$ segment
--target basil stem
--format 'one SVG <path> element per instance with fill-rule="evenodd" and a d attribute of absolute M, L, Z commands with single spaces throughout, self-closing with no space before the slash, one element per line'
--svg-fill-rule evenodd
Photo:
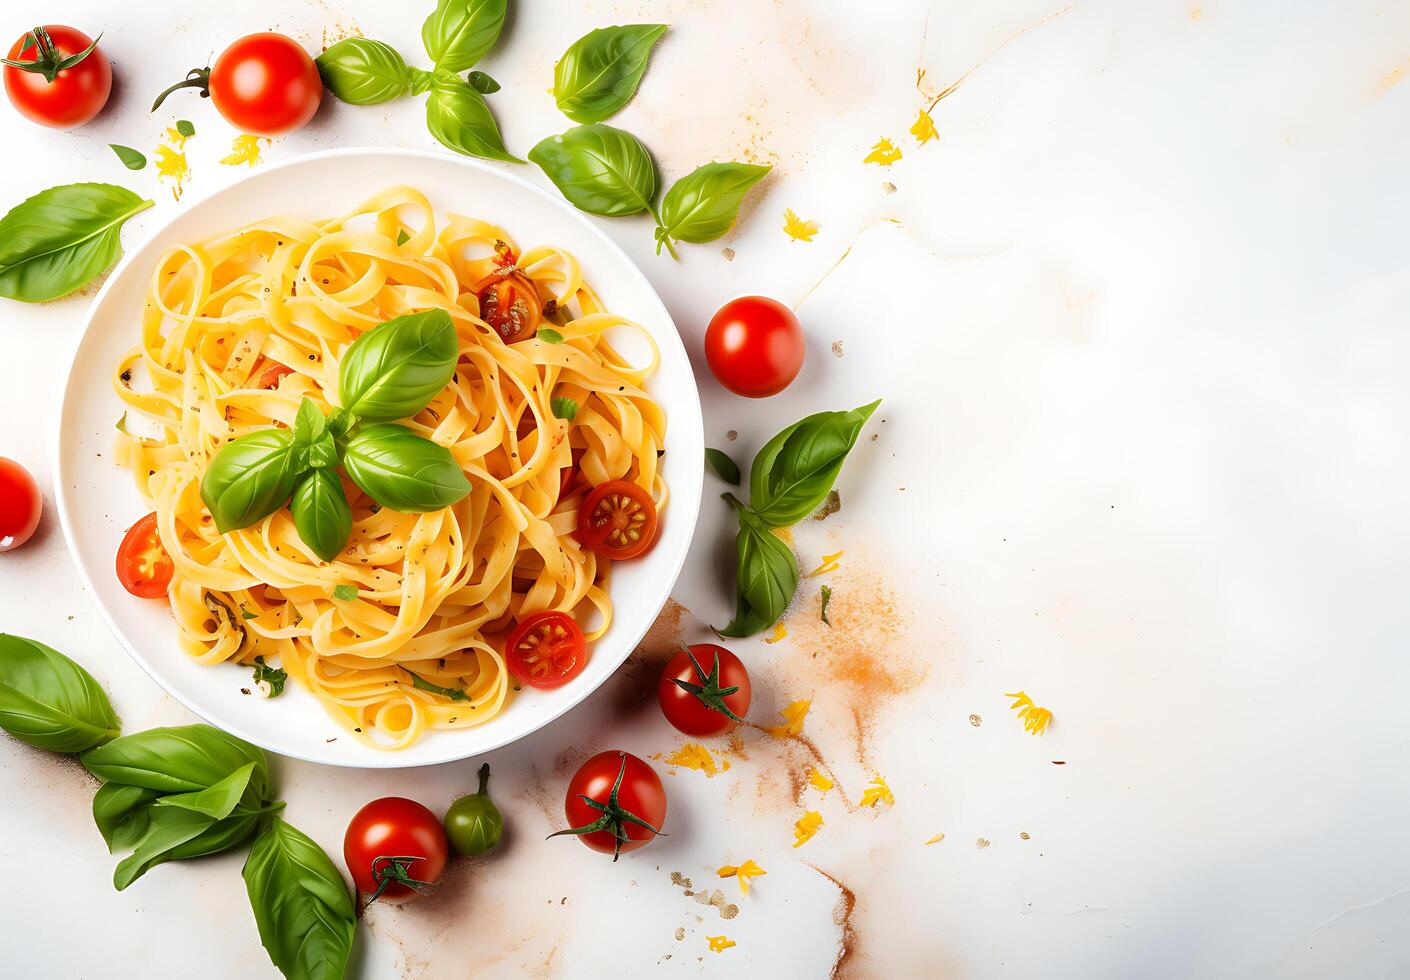
<path fill-rule="evenodd" d="M 221 534 L 255 524 L 283 506 L 292 492 L 296 474 L 294 438 L 288 430 L 265 429 L 234 439 L 223 448 L 211 462 L 201 482 L 201 495 Z"/>
<path fill-rule="evenodd" d="M 386 102 L 406 94 L 410 90 L 411 78 L 405 59 L 393 48 L 384 42 L 362 37 L 349 37 L 334 44 L 314 60 L 326 87 L 342 102 L 358 105 L 368 105 Z"/>
<path fill-rule="evenodd" d="M 507 16 L 508 0 L 439 0 L 436 9 L 423 24 L 422 33 L 423 46 L 437 69 L 453 73 L 464 72 L 478 62 L 497 42 Z"/>
<path fill-rule="evenodd" d="M 72 753 L 81 752 L 110 741 L 119 735 L 119 721 L 106 694 L 90 673 L 63 654 L 37 641 L 8 634 L 0 634 L 0 727 L 17 739 L 35 747 L 56 752 Z"/>
<path fill-rule="evenodd" d="M 529 160 L 538 165 L 571 203 L 582 211 L 602 216 L 623 216 L 650 210 L 657 190 L 657 176 L 654 162 L 645 146 L 630 133 L 602 124 L 590 124 L 570 129 L 560 135 L 544 138 L 529 152 Z"/>
<path fill-rule="evenodd" d="M 343 464 L 349 478 L 381 506 L 407 513 L 423 513 L 438 510 L 458 502 L 470 492 L 471 487 L 460 466 L 447 448 L 417 435 L 401 425 L 385 423 L 358 429 L 345 446 Z"/>
<path fill-rule="evenodd" d="M 483 95 L 468 83 L 453 75 L 442 77 L 438 71 L 427 104 L 427 126 L 433 136 L 445 146 L 463 154 L 514 163 L 526 162 L 507 151 L 495 120 Z"/>
<path fill-rule="evenodd" d="M 668 28 L 666 24 L 632 24 L 592 30 L 569 47 L 555 67 L 554 95 L 558 108 L 573 121 L 580 123 L 601 122 L 622 109 L 633 97 L 645 72 L 651 49 Z"/>

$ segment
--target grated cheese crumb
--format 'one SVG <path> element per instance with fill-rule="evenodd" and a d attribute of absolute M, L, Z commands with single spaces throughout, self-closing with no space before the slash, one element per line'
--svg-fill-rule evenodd
<path fill-rule="evenodd" d="M 859 802 L 860 806 L 876 808 L 880 803 L 888 807 L 894 805 L 895 801 L 894 795 L 882 776 L 876 775 L 872 780 L 870 785 L 865 789 Z"/>
<path fill-rule="evenodd" d="M 263 162 L 261 155 L 261 139 L 266 145 L 270 142 L 269 138 L 256 136 L 251 134 L 240 134 L 232 142 L 232 152 L 221 158 L 220 163 L 229 166 L 246 165 L 252 167 Z"/>
<path fill-rule="evenodd" d="M 1048 709 L 1037 706 L 1024 691 L 1005 693 L 1006 697 L 1015 698 L 1010 708 L 1017 711 L 1017 717 L 1024 721 L 1024 727 L 1030 734 L 1039 735 L 1043 734 L 1052 720 L 1052 712 Z"/>
<path fill-rule="evenodd" d="M 727 865 L 719 868 L 717 873 L 720 878 L 736 877 L 738 881 L 742 894 L 748 894 L 750 889 L 750 878 L 761 876 L 768 874 L 765 870 L 758 866 L 754 860 L 750 859 L 738 866 Z"/>
<path fill-rule="evenodd" d="M 882 137 L 873 147 L 870 153 L 865 157 L 863 162 L 885 166 L 889 166 L 902 158 L 902 151 L 888 138 Z"/>
<path fill-rule="evenodd" d="M 670 755 L 664 756 L 659 753 L 652 758 L 663 761 L 668 765 L 698 770 L 711 777 L 730 768 L 730 762 L 722 756 L 717 760 L 708 749 L 698 743 L 686 742 Z"/>
<path fill-rule="evenodd" d="M 811 840 L 818 830 L 824 823 L 823 819 L 818 811 L 808 811 L 795 823 L 795 843 L 792 847 L 796 848 Z"/>
<path fill-rule="evenodd" d="M 834 782 L 815 767 L 811 767 L 808 776 L 808 781 L 810 785 L 824 794 L 834 787 Z"/>
<path fill-rule="evenodd" d="M 942 832 L 934 835 L 924 842 L 927 846 L 941 841 L 945 838 L 945 834 Z"/>
<path fill-rule="evenodd" d="M 167 129 L 168 138 L 174 135 L 176 139 L 175 145 L 162 144 L 157 147 L 154 154 L 154 167 L 159 180 L 165 179 L 171 181 L 174 200 L 179 200 L 182 194 L 185 181 L 191 177 L 191 171 L 187 157 L 182 147 L 186 139 L 173 129 Z"/>
<path fill-rule="evenodd" d="M 840 566 L 840 559 L 846 552 L 841 550 L 835 553 L 823 556 L 821 562 L 817 568 L 807 574 L 809 578 L 836 571 Z"/>
<path fill-rule="evenodd" d="M 923 144 L 929 141 L 938 139 L 938 133 L 932 117 L 928 111 L 921 109 L 916 121 L 910 128 L 910 133 L 914 136 L 918 143 Z"/>
<path fill-rule="evenodd" d="M 776 623 L 773 632 L 763 641 L 770 644 L 776 643 L 784 639 L 789 635 L 789 631 L 782 620 Z"/>
<path fill-rule="evenodd" d="M 810 243 L 819 230 L 819 225 L 815 222 L 803 219 L 790 209 L 785 209 L 783 230 L 791 239 Z"/>
<path fill-rule="evenodd" d="M 811 700 L 797 700 L 789 704 L 779 712 L 784 721 L 783 725 L 767 726 L 763 730 L 776 737 L 781 738 L 800 735 L 803 730 L 804 721 L 810 709 Z"/>
<path fill-rule="evenodd" d="M 722 935 L 718 936 L 708 936 L 706 937 L 710 951 L 719 953 L 729 948 L 736 946 L 735 942 Z"/>

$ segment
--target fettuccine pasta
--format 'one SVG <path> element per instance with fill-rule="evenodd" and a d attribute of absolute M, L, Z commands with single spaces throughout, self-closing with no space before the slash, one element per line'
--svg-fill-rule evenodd
<path fill-rule="evenodd" d="M 378 748 L 405 748 L 427 731 L 482 725 L 503 709 L 514 685 L 502 653 L 503 633 L 516 620 L 543 609 L 569 612 L 593 641 L 612 623 L 608 563 L 574 539 L 582 487 L 619 479 L 638 484 L 664 509 L 667 491 L 657 466 L 666 433 L 663 411 L 642 387 L 659 362 L 650 333 L 603 308 L 571 254 L 545 245 L 521 252 L 503 228 L 455 214 L 439 230 L 428 199 L 408 186 L 388 189 L 344 217 L 316 221 L 279 215 L 203 242 L 170 248 L 154 268 L 142 317 L 142 340 L 117 363 L 113 385 L 130 412 L 118 438 L 118 460 L 132 470 L 175 568 L 168 596 L 183 651 L 203 664 L 277 662 L 352 735 Z M 231 439 L 273 426 L 291 426 L 305 396 L 327 414 L 337 405 L 339 359 L 353 339 L 386 320 L 436 307 L 449 313 L 457 331 L 460 353 L 453 379 L 425 410 L 400 424 L 450 449 L 473 487 L 461 502 L 437 512 L 411 515 L 380 507 L 341 475 L 353 515 L 352 539 L 332 561 L 322 561 L 301 541 L 287 507 L 246 528 L 220 535 L 200 495 L 200 482 L 210 461 Z M 483 317 L 476 287 L 512 263 L 533 281 L 549 332 L 507 345 Z M 632 363 L 609 344 L 608 333 L 633 328 L 644 341 L 645 363 Z M 571 420 L 555 416 L 554 401 L 567 397 L 578 406 Z"/>

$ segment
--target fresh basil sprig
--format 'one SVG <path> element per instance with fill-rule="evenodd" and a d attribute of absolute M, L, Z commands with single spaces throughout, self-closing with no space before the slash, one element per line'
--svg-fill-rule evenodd
<path fill-rule="evenodd" d="M 267 816 L 285 805 L 274 798 L 267 759 L 261 750 L 233 736 L 206 725 L 160 728 L 118 738 L 82 754 L 83 765 L 105 783 L 94 797 L 93 817 L 110 850 L 133 848 L 114 870 L 114 886 L 121 891 L 151 868 L 167 861 L 201 856 L 227 850 L 252 836 Z"/>
<path fill-rule="evenodd" d="M 242 872 L 262 943 L 275 966 L 290 980 L 341 980 L 347 968 L 356 930 L 355 910 L 348 888 L 333 862 L 316 842 L 277 816 L 254 842 Z"/>
<path fill-rule="evenodd" d="M 383 42 L 363 37 L 350 37 L 337 42 L 314 60 L 325 85 L 342 102 L 357 105 L 369 105 L 383 103 L 407 94 L 411 88 L 412 75 L 404 59 L 394 48 Z"/>
<path fill-rule="evenodd" d="M 751 467 L 749 507 L 730 494 L 723 495 L 735 509 L 740 523 L 736 541 L 736 615 L 720 634 L 742 638 L 771 627 L 786 611 L 796 591 L 799 571 L 792 551 L 773 531 L 790 526 L 804 519 L 826 501 L 843 464 L 868 419 L 879 405 L 879 401 L 845 412 L 824 412 L 811 415 L 776 434 L 757 454 Z"/>
<path fill-rule="evenodd" d="M 599 123 L 622 109 L 633 97 L 645 72 L 651 49 L 668 28 L 663 24 L 635 24 L 608 27 L 590 31 L 569 47 L 555 67 L 554 95 L 558 108 L 569 118 L 578 123 Z"/>
<path fill-rule="evenodd" d="M 459 73 L 471 68 L 493 48 L 501 33 L 507 14 L 508 0 L 439 0 L 436 9 L 423 24 L 422 35 L 423 46 L 437 69 L 452 73 Z"/>
<path fill-rule="evenodd" d="M 37 641 L 8 634 L 0 634 L 0 727 L 19 740 L 38 748 L 65 753 L 82 752 L 112 740 L 119 735 L 119 721 L 104 691 L 92 675 L 66 656 Z"/>
<path fill-rule="evenodd" d="M 674 183 L 664 197 L 656 234 L 658 255 L 663 244 L 668 245 L 673 240 L 699 244 L 717 240 L 729 231 L 736 219 L 742 202 L 750 189 L 770 171 L 771 167 L 732 162 L 705 164 Z"/>
<path fill-rule="evenodd" d="M 438 72 L 427 103 L 427 126 L 432 135 L 445 146 L 463 154 L 515 163 L 526 162 L 507 151 L 497 125 L 483 94 L 476 87 L 454 75 L 446 75 Z"/>
<path fill-rule="evenodd" d="M 128 219 L 152 206 L 154 202 L 120 186 L 98 183 L 75 183 L 46 189 L 11 209 L 0 221 L 0 296 L 25 302 L 42 302 L 68 295 L 104 273 L 122 254 L 119 232 Z"/>

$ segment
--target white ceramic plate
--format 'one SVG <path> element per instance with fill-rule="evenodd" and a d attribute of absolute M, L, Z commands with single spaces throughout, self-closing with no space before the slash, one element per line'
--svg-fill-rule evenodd
<path fill-rule="evenodd" d="M 372 768 L 418 766 L 468 758 L 518 739 L 563 714 L 597 688 L 627 657 L 664 604 L 682 566 L 695 525 L 703 482 L 703 430 L 699 399 L 689 361 L 669 315 L 645 277 L 607 236 L 562 200 L 509 173 L 466 158 L 413 150 L 351 149 L 318 153 L 266 168 L 189 206 L 124 258 L 97 296 L 80 338 L 64 392 L 56 457 L 55 492 L 64 533 L 83 579 L 113 631 L 132 657 L 175 698 L 211 723 L 274 752 L 319 763 Z M 588 666 L 572 683 L 551 692 L 521 692 L 498 717 L 474 729 L 430 732 L 416 744 L 399 752 L 378 751 L 346 736 L 309 694 L 291 683 L 284 697 L 269 701 L 240 693 L 251 681 L 245 668 L 197 665 L 181 652 L 166 604 L 130 597 L 114 577 L 114 554 L 127 528 L 146 511 L 129 473 L 112 462 L 114 425 L 124 409 L 110 387 L 112 364 L 138 340 L 139 312 L 155 260 L 172 243 L 197 241 L 279 212 L 314 218 L 342 214 L 382 188 L 399 183 L 414 186 L 427 195 L 441 221 L 448 210 L 482 218 L 505 227 L 523 248 L 541 243 L 562 246 L 577 255 L 589 280 L 609 308 L 647 327 L 661 349 L 661 368 L 647 386 L 666 412 L 668 423 L 663 471 L 672 491 L 658 543 L 647 556 L 613 568 L 614 623 L 608 633 L 593 645 Z"/>

